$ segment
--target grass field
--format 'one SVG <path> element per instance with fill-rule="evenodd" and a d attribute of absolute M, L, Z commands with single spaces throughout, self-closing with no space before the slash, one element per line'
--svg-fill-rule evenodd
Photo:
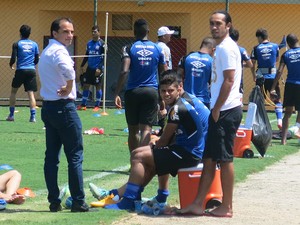
<path fill-rule="evenodd" d="M 45 144 L 45 138 L 43 124 L 40 118 L 40 109 L 37 109 L 37 123 L 29 123 L 29 109 L 26 107 L 17 107 L 18 112 L 15 115 L 15 122 L 5 122 L 8 111 L 8 107 L 0 107 L 0 141 L 1 145 L 0 150 L 0 164 L 8 164 L 22 173 L 22 180 L 21 187 L 30 187 L 37 195 L 35 198 L 27 199 L 24 205 L 8 205 L 6 210 L 0 212 L 0 224 L 12 225 L 15 224 L 65 224 L 63 225 L 86 224 L 90 225 L 97 224 L 110 224 L 115 221 L 128 214 L 128 212 L 110 211 L 102 209 L 88 213 L 70 213 L 69 209 L 58 213 L 50 213 L 48 208 L 47 193 L 44 180 L 43 171 Z M 128 177 L 129 159 L 129 153 L 127 143 L 127 133 L 123 130 L 127 127 L 126 124 L 124 114 L 117 114 L 115 109 L 107 109 L 109 115 L 100 117 L 90 109 L 84 112 L 79 112 L 83 125 L 83 130 L 87 130 L 93 127 L 99 127 L 104 128 L 104 135 L 84 135 L 84 161 L 83 165 L 84 173 L 86 195 L 86 199 L 88 203 L 95 200 L 92 196 L 88 189 L 88 183 L 92 182 L 100 186 L 108 189 L 118 187 L 126 181 Z M 258 157 L 250 159 L 235 158 L 236 182 L 240 182 L 246 179 L 248 174 L 257 172 L 279 160 L 286 155 L 294 153 L 298 150 L 298 141 L 293 139 L 288 141 L 288 145 L 282 147 L 279 140 L 273 140 L 264 158 Z M 171 178 L 170 183 L 170 188 L 171 194 L 168 200 L 169 204 L 174 205 L 179 205 L 179 200 L 177 178 Z M 64 154 L 62 154 L 61 159 L 59 175 L 59 182 L 61 187 L 67 184 L 67 166 Z M 145 190 L 142 196 L 149 197 L 155 195 L 157 187 L 157 179 L 154 179 Z M 269 117 L 271 121 L 275 119 L 275 115 L 270 112 Z M 294 123 L 295 117 L 291 117 L 291 123 Z M 258 153 L 253 146 L 254 153 L 257 155 Z M 0 173 L 6 172 L 1 169 Z"/>

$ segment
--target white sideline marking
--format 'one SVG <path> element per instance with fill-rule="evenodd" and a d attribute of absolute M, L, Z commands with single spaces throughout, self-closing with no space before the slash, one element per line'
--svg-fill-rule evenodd
<path fill-rule="evenodd" d="M 109 175 L 114 174 L 114 172 L 119 171 L 123 171 L 121 172 L 128 170 L 130 167 L 130 165 L 125 165 L 127 166 L 122 166 L 114 169 L 109 172 L 102 172 L 87 178 L 84 178 L 84 182 L 86 182 L 102 178 Z M 40 195 L 47 194 L 48 191 L 45 189 L 41 190 L 39 190 L 35 192 L 36 195 Z M 68 185 L 68 183 L 67 183 L 63 185 L 62 186 L 60 189 L 66 185 Z"/>

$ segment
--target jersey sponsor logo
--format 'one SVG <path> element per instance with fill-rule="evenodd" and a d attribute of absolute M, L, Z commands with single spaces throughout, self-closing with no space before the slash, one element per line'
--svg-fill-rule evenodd
<path fill-rule="evenodd" d="M 294 55 L 290 55 L 289 58 L 293 60 L 295 60 L 299 58 L 300 56 L 300 55 L 296 54 L 292 54 Z"/>
<path fill-rule="evenodd" d="M 26 52 L 30 52 L 32 49 L 32 45 L 28 44 L 24 44 L 26 45 L 22 45 L 23 51 Z"/>
<path fill-rule="evenodd" d="M 273 50 L 268 48 L 264 48 L 261 50 L 261 54 L 262 53 L 266 54 L 271 52 Z"/>
<path fill-rule="evenodd" d="M 191 62 L 191 63 L 194 67 L 198 69 L 206 66 L 204 65 L 206 64 L 201 63 L 203 62 L 197 61 L 193 61 L 195 62 Z"/>
<path fill-rule="evenodd" d="M 137 54 L 141 55 L 139 56 L 145 57 L 149 56 L 153 54 L 154 53 L 146 49 L 142 49 L 144 50 L 137 51 Z"/>

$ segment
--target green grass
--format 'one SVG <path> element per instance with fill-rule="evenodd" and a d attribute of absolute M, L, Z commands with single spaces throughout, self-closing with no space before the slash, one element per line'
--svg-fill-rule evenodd
<path fill-rule="evenodd" d="M 1 224 L 11 225 L 23 223 L 28 225 L 35 224 L 62 224 L 66 225 L 83 224 L 110 224 L 128 214 L 127 212 L 119 212 L 100 209 L 95 212 L 74 214 L 67 210 L 57 213 L 49 213 L 47 198 L 47 193 L 44 180 L 43 171 L 45 144 L 45 138 L 42 121 L 40 119 L 40 109 L 37 110 L 37 123 L 29 123 L 29 109 L 26 107 L 17 107 L 18 112 L 15 116 L 15 122 L 5 122 L 8 111 L 8 107 L 0 107 L 0 138 L 1 144 L 0 157 L 0 164 L 8 164 L 22 173 L 22 180 L 21 187 L 30 187 L 37 195 L 37 197 L 28 199 L 24 205 L 8 205 L 7 209 L 1 212 L 0 219 Z M 86 197 L 88 203 L 95 200 L 92 196 L 88 189 L 88 183 L 92 182 L 100 186 L 108 189 L 118 187 L 128 179 L 128 171 L 111 171 L 119 167 L 129 166 L 129 153 L 127 143 L 127 133 L 123 131 L 126 126 L 124 114 L 119 115 L 115 114 L 116 110 L 112 109 L 107 110 L 108 116 L 95 117 L 91 109 L 85 112 L 79 112 L 83 125 L 83 130 L 87 130 L 93 127 L 100 127 L 104 128 L 104 135 L 84 135 L 84 161 L 83 165 L 85 182 Z M 272 145 L 267 149 L 266 157 L 262 158 L 245 159 L 239 158 L 235 158 L 235 181 L 240 182 L 245 180 L 249 174 L 263 170 L 266 166 L 270 165 L 281 159 L 286 155 L 291 154 L 298 151 L 298 147 L 297 140 L 288 140 L 287 146 L 281 146 L 279 140 L 272 140 Z M 168 201 L 171 205 L 179 205 L 179 200 L 177 178 L 170 178 L 170 187 L 171 195 Z M 67 183 L 67 163 L 64 155 L 62 152 L 59 175 L 59 183 L 61 187 Z M 157 179 L 155 178 L 145 190 L 144 196 L 149 197 L 153 196 L 156 192 L 157 186 Z M 95 179 L 92 177 L 103 172 L 111 172 L 111 175 Z M 275 120 L 275 114 L 269 114 L 270 120 Z M 254 154 L 259 154 L 253 146 Z M 292 124 L 295 117 L 291 117 Z"/>

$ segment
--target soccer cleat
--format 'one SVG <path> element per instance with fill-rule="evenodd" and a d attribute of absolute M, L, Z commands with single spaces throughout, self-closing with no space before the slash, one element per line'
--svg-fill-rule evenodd
<path fill-rule="evenodd" d="M 6 122 L 7 121 L 13 122 L 14 121 L 14 117 L 13 116 L 9 116 L 6 118 Z"/>
<path fill-rule="evenodd" d="M 86 111 L 87 109 L 87 107 L 82 105 L 78 105 L 77 107 L 77 111 L 78 110 Z"/>
<path fill-rule="evenodd" d="M 30 122 L 35 123 L 36 121 L 35 117 L 30 117 L 29 123 Z"/>
<path fill-rule="evenodd" d="M 108 190 L 102 189 L 103 188 L 98 188 L 95 184 L 91 183 L 89 183 L 89 188 L 92 194 L 96 199 L 101 200 L 105 198 L 110 195 Z"/>
<path fill-rule="evenodd" d="M 114 194 L 111 194 L 109 195 L 101 200 L 100 200 L 96 202 L 92 202 L 90 203 L 91 207 L 105 207 L 107 205 L 116 204 L 119 200 L 119 196 L 114 196 Z"/>
<path fill-rule="evenodd" d="M 95 106 L 93 110 L 94 112 L 98 112 L 100 109 L 100 107 L 99 106 Z"/>
<path fill-rule="evenodd" d="M 51 203 L 49 207 L 50 211 L 51 212 L 55 212 L 62 211 L 62 207 L 61 207 L 60 203 L 52 202 L 54 203 Z"/>

